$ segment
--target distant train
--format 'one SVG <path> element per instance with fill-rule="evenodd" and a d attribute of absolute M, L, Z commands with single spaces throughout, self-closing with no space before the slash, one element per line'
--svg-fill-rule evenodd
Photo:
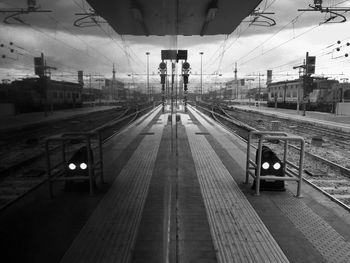
<path fill-rule="evenodd" d="M 17 113 L 40 111 L 46 107 L 50 107 L 55 109 L 60 108 L 80 107 L 82 104 L 82 85 L 80 84 L 69 82 L 52 80 L 48 78 L 43 79 L 37 78 L 29 78 L 21 80 L 16 80 L 9 84 L 0 84 L 0 103 L 10 103 L 14 104 Z"/>
<path fill-rule="evenodd" d="M 350 84 L 346 83 L 340 83 L 336 80 L 329 80 L 324 78 L 314 79 L 312 86 L 312 90 L 307 99 L 308 102 L 306 106 L 308 110 L 327 112 L 334 112 L 336 103 L 339 102 L 350 101 Z M 296 80 L 276 82 L 269 83 L 267 88 L 268 92 L 268 107 L 272 107 L 296 109 L 298 100 L 300 104 L 303 102 L 304 91 L 303 90 L 303 83 L 301 79 L 296 79 Z"/>

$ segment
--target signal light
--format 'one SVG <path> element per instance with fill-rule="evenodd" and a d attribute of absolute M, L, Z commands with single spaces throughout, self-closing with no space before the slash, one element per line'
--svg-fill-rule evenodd
<path fill-rule="evenodd" d="M 43 57 L 34 57 L 35 74 L 36 75 L 41 76 L 39 77 L 44 76 L 44 61 Z"/>
<path fill-rule="evenodd" d="M 76 165 L 74 163 L 70 163 L 68 166 L 70 170 L 75 170 L 76 169 Z"/>
<path fill-rule="evenodd" d="M 264 162 L 262 165 L 262 168 L 266 170 L 267 169 L 271 166 L 270 165 L 268 162 Z"/>
<path fill-rule="evenodd" d="M 184 62 L 182 66 L 183 70 L 189 70 L 190 66 L 191 65 L 187 62 Z"/>
<path fill-rule="evenodd" d="M 165 70 L 166 68 L 166 63 L 165 62 L 161 62 L 159 65 L 159 69 L 161 70 Z"/>
<path fill-rule="evenodd" d="M 315 73 L 315 69 L 316 57 L 314 56 L 307 56 L 306 63 L 306 74 L 313 74 Z"/>
<path fill-rule="evenodd" d="M 281 164 L 277 162 L 273 165 L 273 167 L 275 170 L 279 170 L 281 168 Z"/>
<path fill-rule="evenodd" d="M 81 169 L 85 170 L 87 168 L 87 164 L 85 163 L 81 163 L 80 166 Z"/>
<path fill-rule="evenodd" d="M 283 164 L 277 156 L 276 153 L 266 146 L 262 146 L 261 165 L 261 169 L 260 173 L 261 177 L 260 182 L 260 190 L 264 190 L 283 191 L 285 190 L 284 181 L 278 180 L 273 181 L 269 180 L 264 180 L 264 176 L 269 176 L 269 175 L 282 177 L 286 175 L 284 175 Z M 256 152 L 256 164 L 258 160 L 258 149 Z M 252 188 L 255 189 L 256 185 L 255 179 Z"/>

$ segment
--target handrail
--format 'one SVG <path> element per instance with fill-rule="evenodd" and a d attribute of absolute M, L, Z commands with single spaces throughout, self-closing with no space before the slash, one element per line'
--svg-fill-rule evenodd
<path fill-rule="evenodd" d="M 250 131 L 248 137 L 247 145 L 246 168 L 246 178 L 245 183 L 248 184 L 249 182 L 249 174 L 256 180 L 255 196 L 260 194 L 260 179 L 286 180 L 292 180 L 298 182 L 297 192 L 296 196 L 299 197 L 301 196 L 301 188 L 303 168 L 304 156 L 304 148 L 305 144 L 304 140 L 301 136 L 291 135 L 283 132 L 269 131 Z M 284 149 L 283 164 L 284 162 L 283 170 L 284 174 L 291 176 L 289 177 L 280 177 L 271 175 L 267 176 L 262 176 L 265 178 L 261 178 L 261 170 L 262 148 L 264 141 L 270 141 L 272 140 L 280 140 L 284 141 Z M 301 145 L 300 152 L 299 165 L 291 165 L 291 162 L 287 159 L 288 151 L 288 141 L 299 141 Z M 258 137 L 257 160 L 253 161 L 250 157 L 251 153 L 250 152 L 252 138 L 254 135 Z M 295 172 L 290 172 L 289 165 L 298 170 L 297 177 Z M 249 170 L 255 169 L 255 175 Z"/>
<path fill-rule="evenodd" d="M 93 195 L 94 191 L 94 183 L 95 171 L 97 164 L 99 164 L 101 185 L 104 183 L 103 168 L 103 153 L 101 148 L 99 154 L 99 160 L 93 163 L 93 157 L 91 151 L 91 141 L 95 134 L 91 132 L 73 132 L 75 133 L 70 133 L 58 135 L 53 136 L 48 138 L 45 143 L 46 157 L 46 161 L 47 171 L 49 183 L 49 192 L 51 199 L 53 196 L 53 181 L 61 180 L 60 181 L 79 179 L 85 180 L 89 180 L 90 190 L 90 195 Z M 88 178 L 79 176 L 74 176 L 70 178 L 65 177 L 59 178 L 54 177 L 52 173 L 53 168 L 51 167 L 50 154 L 49 144 L 52 142 L 61 142 L 61 147 L 62 161 L 55 167 L 63 166 L 64 175 L 67 171 L 66 150 L 66 142 L 70 140 L 76 140 L 76 139 L 84 141 L 86 146 L 87 151 L 88 173 Z M 99 143 L 99 149 L 102 146 L 101 141 L 101 136 L 98 137 Z"/>
<path fill-rule="evenodd" d="M 130 114 L 109 123 L 105 124 L 90 131 L 86 132 L 71 132 L 52 136 L 46 139 L 45 145 L 46 155 L 46 160 L 47 172 L 49 183 L 49 189 L 50 197 L 53 197 L 53 189 L 52 185 L 53 181 L 60 180 L 73 180 L 78 179 L 89 180 L 90 186 L 90 194 L 92 195 L 94 192 L 94 183 L 95 169 L 98 167 L 100 171 L 100 180 L 102 185 L 104 183 L 103 162 L 103 153 L 102 144 L 103 146 L 102 132 L 107 129 L 111 127 L 117 123 L 122 121 L 149 109 L 154 106 L 150 106 L 143 109 Z M 65 177 L 59 178 L 54 177 L 59 173 L 52 174 L 52 170 L 62 165 L 64 173 L 66 172 L 66 142 L 71 140 L 80 140 L 86 143 L 87 152 L 88 160 L 89 174 L 88 178 L 79 176 L 75 176 L 70 178 Z M 49 144 L 52 142 L 61 142 L 62 157 L 62 161 L 53 167 L 51 166 L 50 157 L 50 152 Z M 98 146 L 95 148 L 98 148 L 98 160 L 93 162 L 91 154 L 90 149 L 93 150 L 91 143 L 93 139 L 97 140 Z"/>

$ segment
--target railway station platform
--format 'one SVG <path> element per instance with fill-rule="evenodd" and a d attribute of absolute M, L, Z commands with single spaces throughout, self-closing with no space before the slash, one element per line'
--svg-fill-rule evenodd
<path fill-rule="evenodd" d="M 162 114 L 159 108 L 127 130 L 112 138 L 105 146 L 105 173 L 113 173 L 115 165 L 125 149 L 135 149 L 106 194 L 62 258 L 61 263 L 76 262 L 350 262 L 350 217 L 340 207 L 337 212 L 333 212 L 331 203 L 324 206 L 320 216 L 316 211 L 324 205 L 310 194 L 304 193 L 304 198 L 295 198 L 292 193 L 295 186 L 291 183 L 288 191 L 275 193 L 265 192 L 260 196 L 254 196 L 250 186 L 242 184 L 245 173 L 245 144 L 195 110 L 191 106 L 188 113 L 178 113 L 181 121 L 170 123 L 168 113 Z"/>
<path fill-rule="evenodd" d="M 350 214 L 318 193 L 312 188 L 306 185 L 302 186 L 302 199 L 294 196 L 296 186 L 293 182 L 288 183 L 284 192 L 273 192 L 263 191 L 260 196 L 255 196 L 250 184 L 244 184 L 246 159 L 246 143 L 223 128 L 189 105 L 188 113 L 177 111 L 178 118 L 169 118 L 170 112 L 162 113 L 161 108 L 157 107 L 121 132 L 110 138 L 104 145 L 104 172 L 109 184 L 106 190 L 96 203 L 93 209 L 87 205 L 77 205 L 73 208 L 87 215 L 81 224 L 76 224 L 71 204 L 77 201 L 71 193 L 66 193 L 60 188 L 56 188 L 54 200 L 49 199 L 47 191 L 35 201 L 36 205 L 43 213 L 41 221 L 51 225 L 55 232 L 52 236 L 46 233 L 40 244 L 27 244 L 38 250 L 40 246 L 54 245 L 75 226 L 75 236 L 64 245 L 59 245 L 58 261 L 49 261 L 62 263 L 95 262 L 260 262 L 350 262 Z M 58 226 L 44 220 L 47 213 L 65 223 Z M 30 240 L 30 233 L 22 238 Z M 85 199 L 93 198 L 86 193 Z M 42 211 L 47 206 L 49 212 Z M 39 203 L 46 202 L 45 207 Z M 34 262 L 46 262 L 38 260 Z"/>
<path fill-rule="evenodd" d="M 337 115 L 329 113 L 321 112 L 310 111 L 306 111 L 306 116 L 302 116 L 303 112 L 301 109 L 298 114 L 297 110 L 277 108 L 277 109 L 265 106 L 255 107 L 256 106 L 238 105 L 233 105 L 228 107 L 240 109 L 246 111 L 259 112 L 265 115 L 276 116 L 286 119 L 298 120 L 299 121 L 312 123 L 315 125 L 323 126 L 329 128 L 343 131 L 350 132 L 350 116 L 341 115 Z"/>

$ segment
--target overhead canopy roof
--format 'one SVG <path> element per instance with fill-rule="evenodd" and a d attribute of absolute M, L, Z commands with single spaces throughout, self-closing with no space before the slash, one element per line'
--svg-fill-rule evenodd
<path fill-rule="evenodd" d="M 262 0 L 163 0 L 86 0 L 96 12 L 107 21 L 116 32 L 122 35 L 157 35 L 161 36 L 168 35 L 207 35 L 228 34 L 232 33 L 242 20 L 252 12 Z"/>

